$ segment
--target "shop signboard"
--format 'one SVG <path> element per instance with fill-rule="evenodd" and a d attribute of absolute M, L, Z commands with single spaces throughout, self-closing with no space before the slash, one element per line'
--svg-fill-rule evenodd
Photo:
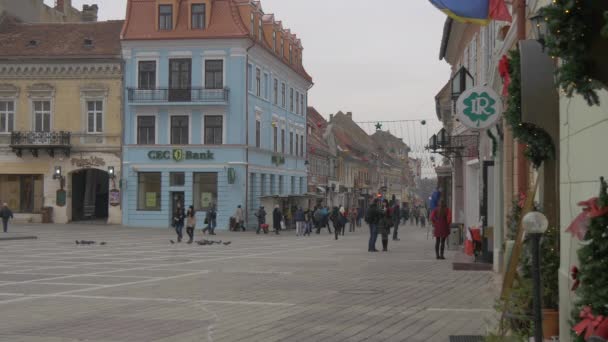
<path fill-rule="evenodd" d="M 213 198 L 212 193 L 206 192 L 202 192 L 201 195 L 201 205 L 203 208 L 207 208 L 211 207 L 212 202 Z"/>
<path fill-rule="evenodd" d="M 478 86 L 469 89 L 462 93 L 458 99 L 456 105 L 456 115 L 461 124 L 473 129 L 485 129 L 491 127 L 498 122 L 502 114 L 502 104 L 501 99 L 497 93 L 491 88 L 486 86 Z"/>
<path fill-rule="evenodd" d="M 56 193 L 56 205 L 60 207 L 62 207 L 66 205 L 66 191 L 62 189 L 58 189 Z"/>
<path fill-rule="evenodd" d="M 204 152 L 194 151 L 186 151 L 182 149 L 173 149 L 171 150 L 163 150 L 149 151 L 147 155 L 150 160 L 172 160 L 176 162 L 196 160 L 214 160 L 214 153 L 208 150 Z"/>
<path fill-rule="evenodd" d="M 110 190 L 109 195 L 109 202 L 111 206 L 118 206 L 120 203 L 120 191 L 116 189 L 112 189 L 114 190 Z"/>

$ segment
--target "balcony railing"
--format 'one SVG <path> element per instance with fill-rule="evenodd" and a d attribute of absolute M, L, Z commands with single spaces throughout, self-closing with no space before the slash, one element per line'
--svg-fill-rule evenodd
<path fill-rule="evenodd" d="M 38 157 L 38 151 L 41 149 L 46 149 L 51 157 L 54 157 L 54 153 L 56 149 L 63 151 L 66 156 L 69 156 L 71 145 L 70 139 L 72 133 L 63 131 L 49 132 L 21 131 L 11 132 L 11 139 L 10 146 L 17 155 L 21 158 L 23 150 L 31 150 L 33 157 Z"/>
<path fill-rule="evenodd" d="M 196 88 L 175 89 L 171 88 L 143 89 L 130 88 L 128 90 L 128 101 L 134 103 L 147 103 L 152 102 L 156 103 L 167 102 L 183 102 L 206 103 L 228 103 L 229 88 L 216 89 Z"/>

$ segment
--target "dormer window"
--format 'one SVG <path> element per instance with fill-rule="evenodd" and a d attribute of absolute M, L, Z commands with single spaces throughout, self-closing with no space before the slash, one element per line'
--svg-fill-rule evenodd
<path fill-rule="evenodd" d="M 281 57 L 284 57 L 284 41 L 285 40 L 281 39 Z"/>
<path fill-rule="evenodd" d="M 193 4 L 191 7 L 191 21 L 192 29 L 205 29 L 206 6 L 205 4 Z"/>
<path fill-rule="evenodd" d="M 172 22 L 172 5 L 159 5 L 159 30 L 172 30 L 173 27 Z"/>
<path fill-rule="evenodd" d="M 273 51 L 275 51 L 276 53 L 277 45 L 276 39 L 277 39 L 276 31 L 273 31 L 272 39 L 273 41 Z"/>
<path fill-rule="evenodd" d="M 263 33 L 262 19 L 259 19 L 258 24 L 258 40 L 261 41 L 262 41 Z"/>
<path fill-rule="evenodd" d="M 289 44 L 289 63 L 292 64 L 293 64 L 292 48 L 292 46 L 293 45 Z"/>
<path fill-rule="evenodd" d="M 255 35 L 254 31 L 255 27 L 254 13 L 252 12 L 250 16 L 250 33 L 253 37 Z"/>

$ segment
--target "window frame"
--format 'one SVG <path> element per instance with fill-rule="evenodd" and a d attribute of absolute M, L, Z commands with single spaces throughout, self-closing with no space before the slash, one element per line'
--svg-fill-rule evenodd
<path fill-rule="evenodd" d="M 204 115 L 203 118 L 203 124 L 202 122 L 203 130 L 203 144 L 206 145 L 217 145 L 217 146 L 225 144 L 225 139 L 224 135 L 225 127 L 224 116 L 222 115 Z M 216 143 L 215 140 L 211 143 L 208 143 L 207 124 L 207 119 L 209 118 L 221 118 L 220 123 L 221 121 L 221 130 L 220 139 L 221 139 L 220 143 Z M 217 127 L 211 127 L 209 128 L 217 129 Z M 215 132 L 212 136 L 216 137 Z"/>
<path fill-rule="evenodd" d="M 170 114 L 169 117 L 169 144 L 172 145 L 179 145 L 177 146 L 190 145 L 191 143 L 191 116 L 187 114 Z M 174 143 L 173 128 L 174 130 L 173 121 L 174 118 L 187 118 L 187 124 L 185 132 L 186 132 L 186 143 L 178 143 Z M 183 130 L 183 127 L 179 127 L 177 128 L 182 128 Z M 181 142 L 181 138 L 180 137 L 180 142 Z"/>
<path fill-rule="evenodd" d="M 296 114 L 300 114 L 300 95 L 299 91 L 296 90 Z"/>
<path fill-rule="evenodd" d="M 100 98 L 86 98 L 84 102 L 85 102 L 86 121 L 86 130 L 87 134 L 101 134 L 104 132 L 105 124 L 105 103 L 104 99 Z M 94 119 L 93 120 L 94 125 L 93 126 L 93 131 L 90 130 L 90 116 L 93 112 Z M 98 130 L 97 123 L 98 125 L 98 120 L 97 115 L 101 115 L 101 130 Z M 95 107 L 93 111 L 89 110 L 89 103 L 94 103 Z M 99 112 L 96 107 L 97 102 L 101 104 L 101 109 Z"/>
<path fill-rule="evenodd" d="M 0 103 L 6 103 L 6 106 L 4 110 L 0 109 L 0 122 L 2 122 L 2 117 L 4 116 L 5 125 L 4 130 L 0 130 L 0 134 L 7 134 L 13 132 L 15 128 L 15 116 L 17 103 L 16 103 L 15 99 L 0 99 Z M 9 102 L 12 106 L 12 110 L 9 110 L 8 108 Z"/>
<path fill-rule="evenodd" d="M 257 67 L 256 68 L 256 96 L 261 97 L 261 68 Z"/>
<path fill-rule="evenodd" d="M 171 4 L 159 4 L 158 7 L 158 27 L 159 31 L 169 31 L 173 30 L 174 25 L 173 24 L 173 5 Z M 167 13 L 162 13 L 162 8 L 169 8 L 171 12 Z M 165 25 L 164 26 L 162 25 L 163 21 L 162 22 L 163 17 L 165 20 Z M 167 25 L 167 17 L 168 19 L 169 25 Z M 167 26 L 171 26 L 168 29 Z"/>
<path fill-rule="evenodd" d="M 282 102 L 282 108 L 286 108 L 286 86 L 285 82 L 282 82 L 281 87 L 281 93 L 282 99 L 281 104 Z"/>
<path fill-rule="evenodd" d="M 157 122 L 158 120 L 157 115 L 151 114 L 139 114 L 141 115 L 136 115 L 135 130 L 135 145 L 156 145 L 157 143 L 158 131 L 158 126 Z M 148 143 L 140 143 L 140 129 L 139 120 L 143 117 L 150 117 L 154 118 L 154 126 L 152 131 L 154 132 L 154 140 L 152 144 Z"/>
<path fill-rule="evenodd" d="M 275 124 L 273 127 L 273 151 L 276 153 L 278 153 L 278 128 Z"/>
<path fill-rule="evenodd" d="M 224 89 L 225 87 L 225 76 L 226 70 L 225 65 L 226 67 L 225 59 L 223 58 L 205 58 L 203 61 L 203 77 L 204 85 L 205 89 Z M 216 71 L 212 71 L 214 74 L 214 80 L 217 82 L 215 79 L 218 75 L 218 72 L 221 78 L 221 87 L 208 87 L 207 80 L 207 75 L 209 71 L 207 69 L 207 62 L 221 62 L 221 72 Z"/>
<path fill-rule="evenodd" d="M 294 89 L 292 88 L 290 88 L 290 112 L 294 113 Z"/>
<path fill-rule="evenodd" d="M 286 148 L 286 140 L 285 131 L 286 131 L 284 127 L 282 127 L 281 130 L 281 153 L 284 154 L 285 154 Z"/>
<path fill-rule="evenodd" d="M 298 156 L 299 156 L 299 134 L 296 130 L 295 137 L 295 155 Z"/>
<path fill-rule="evenodd" d="M 162 172 L 137 172 L 137 211 L 158 212 L 162 211 Z M 141 179 L 141 175 L 158 175 L 159 179 L 158 183 L 159 187 L 158 193 L 156 192 L 157 196 L 156 200 L 157 206 L 148 209 L 145 205 L 145 195 L 143 199 L 144 203 L 141 203 L 142 199 L 140 194 L 142 181 Z"/>
<path fill-rule="evenodd" d="M 258 118 L 256 118 L 255 125 L 256 125 L 255 130 L 255 143 L 257 148 L 261 148 L 261 120 Z"/>
<path fill-rule="evenodd" d="M 289 153 L 290 155 L 294 155 L 294 142 L 293 140 L 294 136 L 294 132 L 292 131 L 290 131 L 289 134 Z"/>
<path fill-rule="evenodd" d="M 251 12 L 250 17 L 250 31 L 251 36 L 255 36 L 255 16 L 253 12 Z"/>
<path fill-rule="evenodd" d="M 137 60 L 137 76 L 136 74 L 137 80 L 136 79 L 137 84 L 137 89 L 144 90 L 153 90 L 157 88 L 158 86 L 158 60 L 154 59 L 140 59 L 142 60 Z M 141 79 L 142 79 L 141 75 L 142 63 L 154 63 L 154 68 L 153 87 L 146 88 L 142 88 L 142 83 Z M 148 71 L 144 71 L 148 73 L 150 72 Z"/>
<path fill-rule="evenodd" d="M 263 22 L 261 16 L 260 17 L 258 20 L 258 40 L 261 41 L 263 40 Z"/>
<path fill-rule="evenodd" d="M 206 4 L 204 3 L 192 3 L 190 8 L 191 18 L 191 29 L 197 29 L 202 30 L 206 29 Z M 196 20 L 197 26 L 195 26 L 195 15 L 200 17 L 202 20 L 202 27 L 198 27 L 199 20 L 198 19 Z M 196 6 L 201 6 L 202 8 L 202 13 L 200 12 L 195 12 L 194 10 Z"/>
<path fill-rule="evenodd" d="M 219 176 L 218 172 L 193 172 L 192 177 L 192 188 L 193 204 L 195 211 L 208 211 L 214 205 L 217 209 L 217 204 L 219 197 Z M 203 207 L 200 201 L 200 195 L 202 192 L 200 188 L 196 191 L 197 185 L 200 187 L 200 184 L 214 184 L 212 183 L 203 183 L 199 181 L 199 175 L 215 175 L 215 181 L 214 185 L 215 189 L 211 191 L 212 195 L 211 206 L 207 207 Z"/>
<path fill-rule="evenodd" d="M 304 152 L 304 148 L 305 144 L 304 140 L 304 136 L 302 133 L 300 136 L 300 155 L 301 157 L 305 157 Z"/>
<path fill-rule="evenodd" d="M 278 105 L 278 83 L 279 85 L 278 79 L 274 78 L 273 86 L 274 96 L 274 105 Z"/>
<path fill-rule="evenodd" d="M 270 77 L 269 73 L 265 72 L 264 73 L 263 79 L 264 87 L 264 99 L 268 100 L 269 102 L 270 98 Z"/>
<path fill-rule="evenodd" d="M 50 98 L 35 98 L 31 100 L 32 116 L 32 125 L 33 131 L 38 132 L 48 132 L 52 131 L 53 127 L 53 100 Z M 36 103 L 39 102 L 43 103 L 48 102 L 49 104 L 49 111 L 44 110 L 44 105 L 41 111 L 36 111 Z M 41 121 L 43 128 L 42 130 L 38 130 L 36 127 L 37 120 L 36 119 L 38 112 L 43 116 Z M 49 118 L 48 119 L 48 129 L 44 131 L 44 116 L 48 114 Z"/>

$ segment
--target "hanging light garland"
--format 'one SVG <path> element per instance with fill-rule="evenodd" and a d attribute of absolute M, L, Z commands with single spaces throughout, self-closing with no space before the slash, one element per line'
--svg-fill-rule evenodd
<path fill-rule="evenodd" d="M 569 98 L 575 92 L 581 95 L 587 101 L 588 105 L 599 105 L 599 98 L 596 91 L 601 87 L 601 83 L 591 77 L 592 62 L 589 55 L 591 28 L 589 24 L 589 19 L 592 15 L 590 6 L 586 4 L 584 0 L 553 0 L 551 4 L 541 9 L 540 13 L 547 23 L 549 34 L 546 38 L 545 47 L 552 58 L 560 58 L 561 62 L 556 71 L 557 77 L 556 82 Z M 608 23 L 602 30 L 603 36 L 608 36 Z M 605 15 L 608 21 L 608 11 Z"/>

